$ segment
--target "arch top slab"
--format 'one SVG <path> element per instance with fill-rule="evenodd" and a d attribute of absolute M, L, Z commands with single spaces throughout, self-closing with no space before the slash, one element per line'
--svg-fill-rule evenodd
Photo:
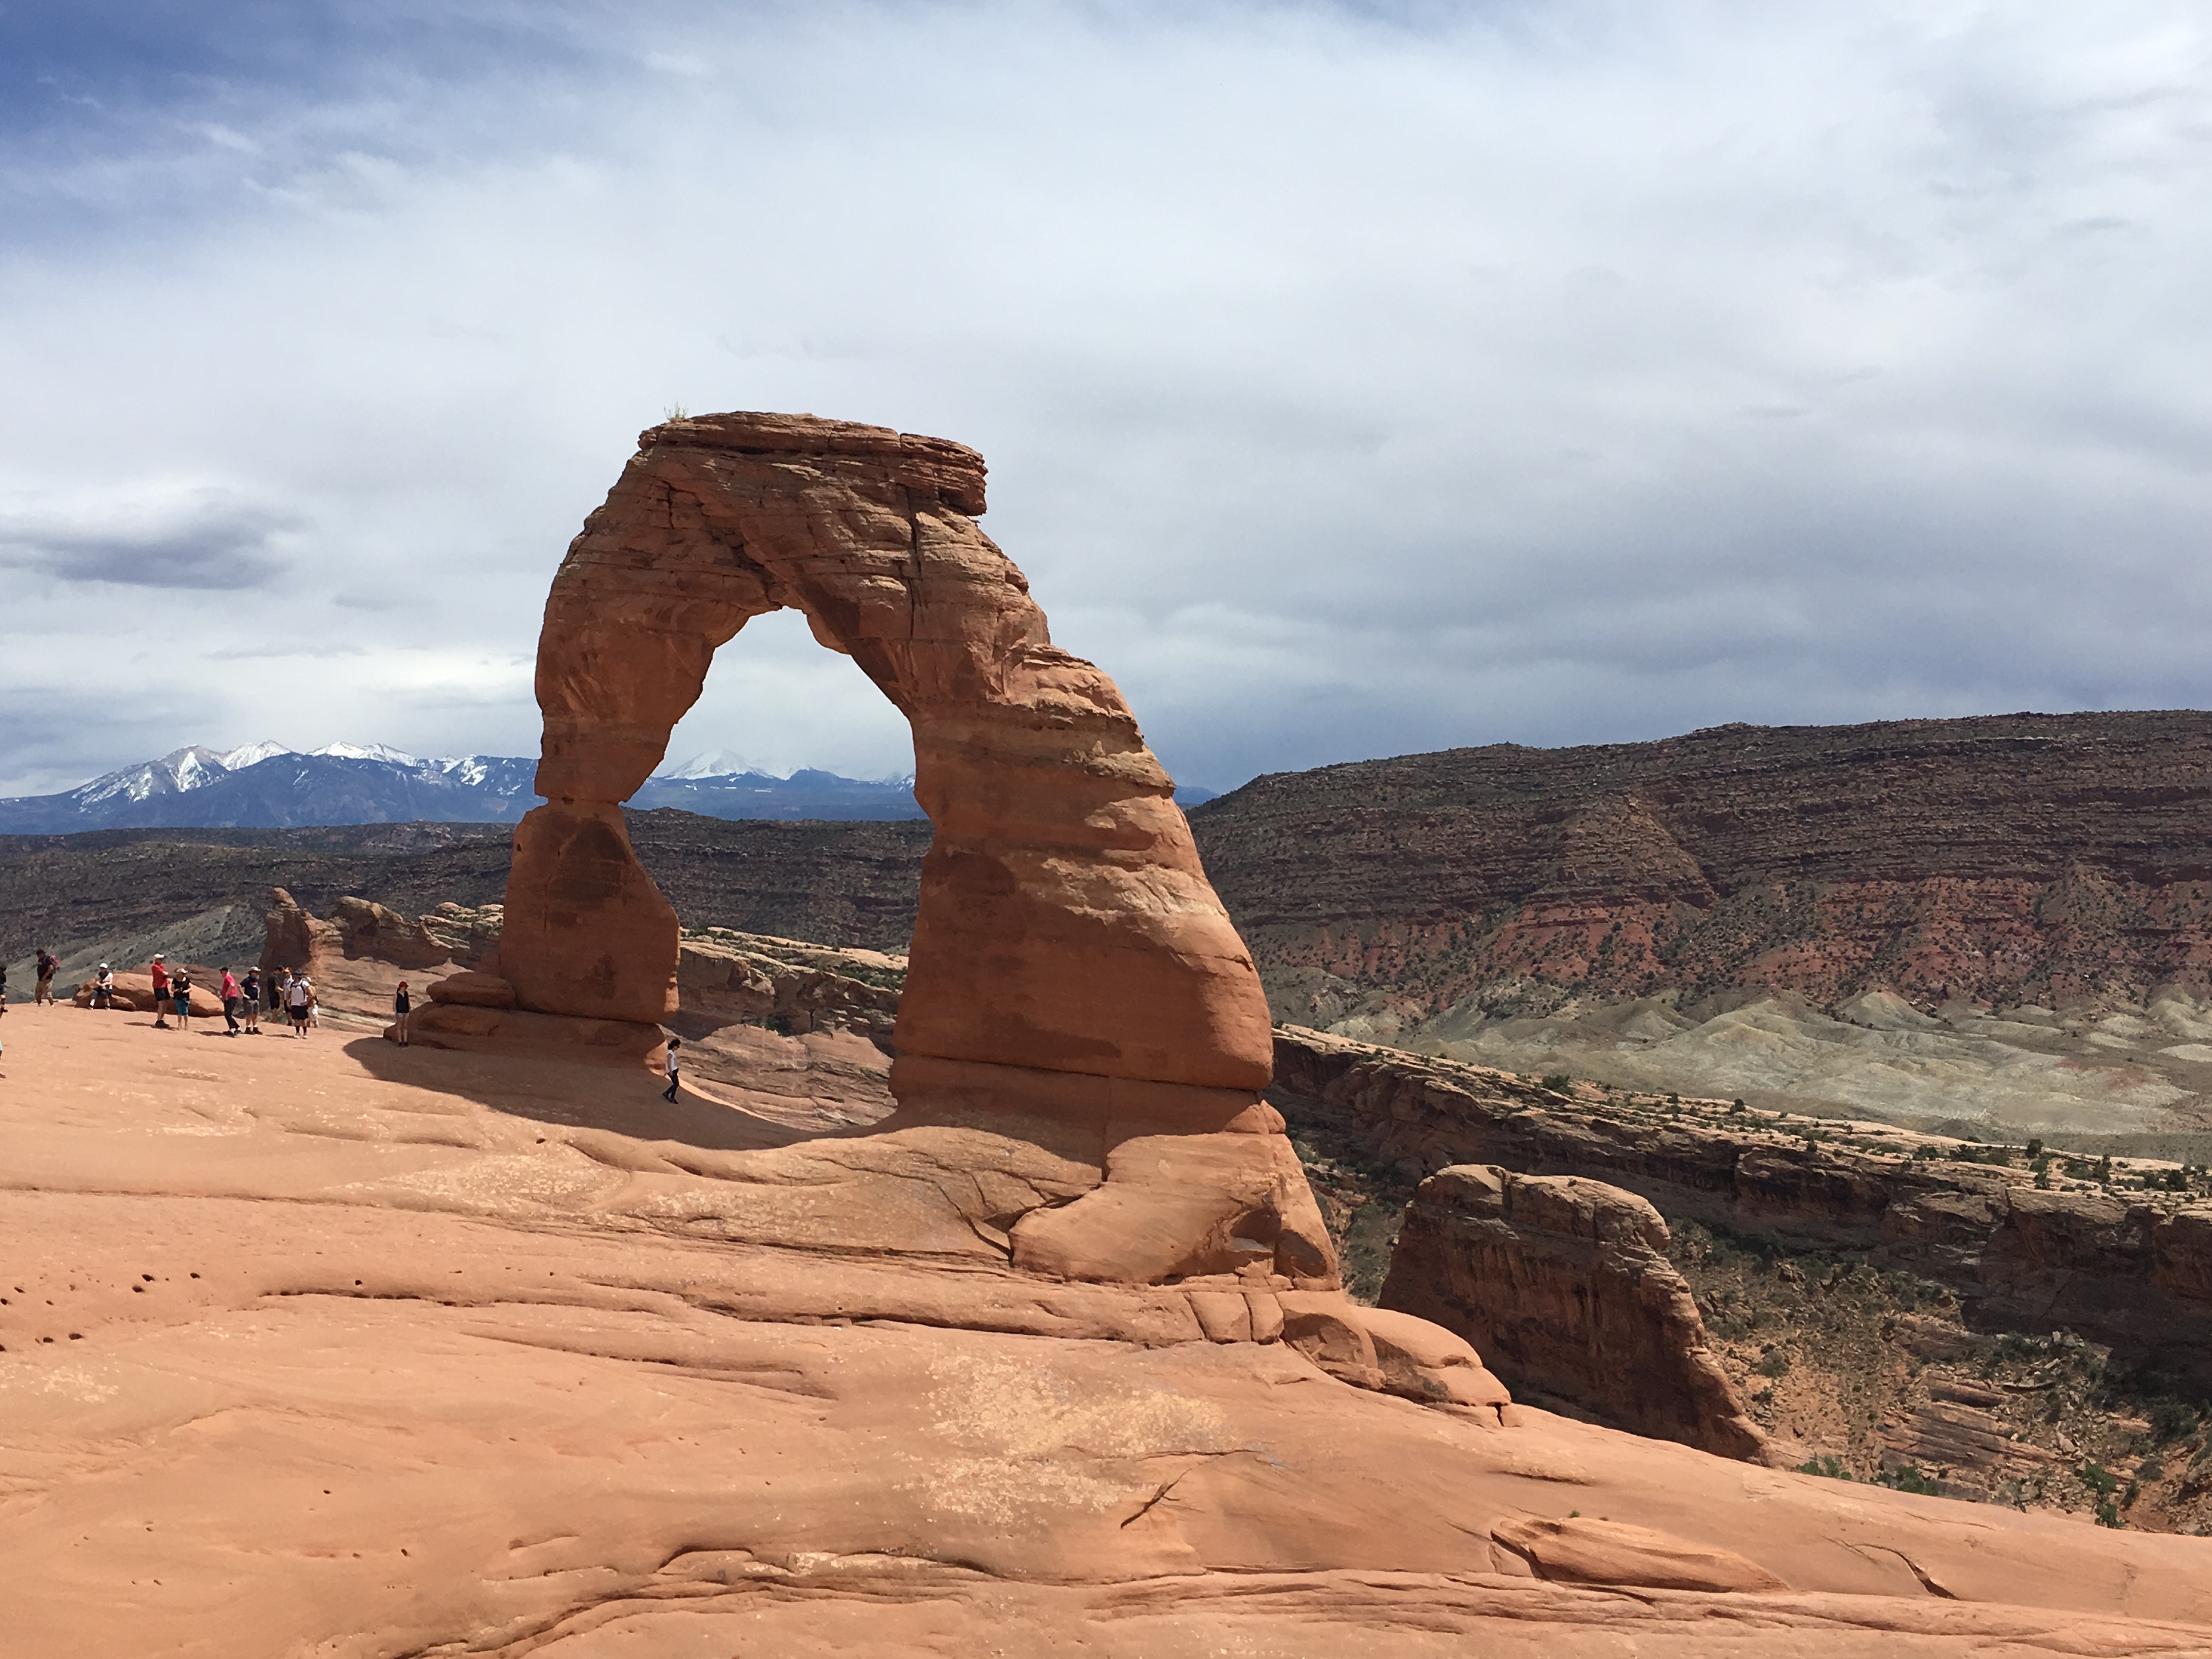
<path fill-rule="evenodd" d="M 713 655 L 753 617 L 784 606 L 804 611 L 817 640 L 848 655 L 910 720 L 918 801 L 934 823 L 896 1040 L 902 1054 L 937 1061 L 1253 1093 L 1271 1079 L 1270 1019 L 1252 960 L 1206 879 L 1169 779 L 1109 677 L 1058 647 L 1021 572 L 975 523 L 986 504 L 983 459 L 957 443 L 805 416 L 732 412 L 653 427 L 567 553 L 549 596 L 536 675 L 545 731 L 538 788 L 549 800 L 518 828 L 501 963 L 525 1006 L 552 1012 L 653 1021 L 674 1010 L 676 920 L 635 864 L 617 810 L 661 762 L 672 726 L 697 698 Z"/>

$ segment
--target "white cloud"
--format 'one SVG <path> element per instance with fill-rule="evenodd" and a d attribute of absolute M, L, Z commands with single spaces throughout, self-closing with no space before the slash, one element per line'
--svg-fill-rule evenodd
<path fill-rule="evenodd" d="M 565 543 L 664 406 L 799 408 L 960 438 L 992 461 L 992 532 L 1028 570 L 1062 641 L 1115 673 L 1171 766 L 1193 781 L 1464 742 L 1611 739 L 1720 722 L 2204 702 L 2212 427 L 2210 25 L 2178 3 L 1997 12 L 1978 5 L 1431 9 L 1383 18 L 1322 7 L 969 4 L 556 10 L 536 34 L 471 12 L 493 47 L 416 63 L 399 36 L 360 40 L 318 88 L 220 83 L 151 114 L 13 140 L 0 172 L 23 229 L 0 265 L 0 491 L 93 501 L 148 478 L 185 478 L 283 520 L 283 574 L 252 593 L 117 592 L 92 611 L 52 562 L 10 574 L 0 643 L 11 706 L 99 667 L 130 692 L 108 714 L 21 726 L 0 746 L 0 790 L 274 728 L 241 653 L 290 645 L 294 726 L 435 752 L 532 750 L 527 663 L 545 582 Z M 763 621 L 734 644 L 677 744 L 875 775 L 905 769 L 899 725 L 848 664 Z M 148 672 L 194 681 L 184 710 L 139 695 Z"/>

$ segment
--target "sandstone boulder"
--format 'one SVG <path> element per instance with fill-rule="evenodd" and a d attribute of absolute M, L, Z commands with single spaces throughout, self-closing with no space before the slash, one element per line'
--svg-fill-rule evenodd
<path fill-rule="evenodd" d="M 151 1013 L 157 1011 L 150 975 L 144 973 L 115 973 L 110 1006 L 118 1011 Z M 189 995 L 191 1012 L 195 1018 L 220 1018 L 223 1010 L 216 992 L 202 981 L 204 971 L 195 969 Z M 93 1005 L 94 982 L 88 980 L 78 985 L 71 1000 L 77 1008 L 90 1008 Z M 219 986 L 219 971 L 204 976 Z M 158 1012 L 167 1013 L 170 1009 L 166 1006 Z"/>
<path fill-rule="evenodd" d="M 433 1002 L 497 1009 L 510 1009 L 518 1006 L 513 985 L 497 975 L 480 972 L 465 971 L 447 975 L 430 983 L 428 994 Z"/>
<path fill-rule="evenodd" d="M 1639 1196 L 1585 1177 L 1520 1175 L 1493 1165 L 1450 1167 L 1423 1181 L 1406 1215 L 1382 1294 L 1382 1305 L 1434 1321 L 1474 1342 L 1513 1388 L 1568 1401 L 1626 1428 L 1733 1457 L 1765 1462 L 1767 1446 L 1707 1344 L 1704 1327 L 1688 1286 L 1665 1255 L 1669 1233 L 1656 1209 Z"/>

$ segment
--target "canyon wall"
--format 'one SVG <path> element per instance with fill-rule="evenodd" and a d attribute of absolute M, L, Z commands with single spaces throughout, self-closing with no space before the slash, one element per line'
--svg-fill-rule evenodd
<path fill-rule="evenodd" d="M 1765 1124 L 1731 1128 L 1725 1115 L 1692 1121 L 1667 1100 L 1575 1099 L 1504 1073 L 1418 1056 L 1295 1028 L 1278 1028 L 1274 1099 L 1293 1126 L 1316 1120 L 1414 1180 L 1453 1164 L 1489 1164 L 1529 1174 L 1585 1176 L 1642 1195 L 1663 1214 L 1803 1248 L 1853 1253 L 1950 1286 L 1978 1328 L 2041 1334 L 2065 1326 L 2132 1359 L 2212 1382 L 2212 1206 L 2176 1196 L 2038 1188 L 2027 1171 L 1911 1157 L 1915 1139 L 1896 1131 L 1897 1153 L 1865 1150 Z"/>
<path fill-rule="evenodd" d="M 1264 776 L 1192 813 L 1207 866 L 1260 964 L 1278 1018 L 1327 1025 L 1367 997 L 1401 999 L 1407 1024 L 1468 1000 L 1499 1012 L 1542 1010 L 1580 992 L 1616 998 L 1753 986 L 1794 992 L 1824 1004 L 1883 985 L 1917 999 L 2061 1006 L 2097 996 L 2143 1001 L 2156 985 L 2212 989 L 2212 848 L 2201 831 L 2212 797 L 2212 714 L 2186 711 L 1898 721 L 1841 728 L 1725 726 L 1656 742 L 1546 750 L 1499 744 Z"/>

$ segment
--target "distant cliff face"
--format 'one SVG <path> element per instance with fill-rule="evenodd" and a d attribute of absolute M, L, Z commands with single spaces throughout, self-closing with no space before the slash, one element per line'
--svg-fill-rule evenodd
<path fill-rule="evenodd" d="M 1795 991 L 1823 1004 L 1881 986 L 1915 998 L 2063 1006 L 2107 996 L 2140 1002 L 2160 984 L 2212 990 L 2212 714 L 2186 711 L 1919 720 L 1840 727 L 1723 727 L 1657 742 L 1547 750 L 1503 745 L 1362 763 L 1261 778 L 1191 816 L 1210 872 L 1258 959 L 1279 1018 L 1326 1022 L 1376 993 L 1404 1000 L 1416 1018 L 1469 1000 L 1501 1012 L 1543 1009 L 1579 993 L 1624 997 L 1748 987 Z"/>

